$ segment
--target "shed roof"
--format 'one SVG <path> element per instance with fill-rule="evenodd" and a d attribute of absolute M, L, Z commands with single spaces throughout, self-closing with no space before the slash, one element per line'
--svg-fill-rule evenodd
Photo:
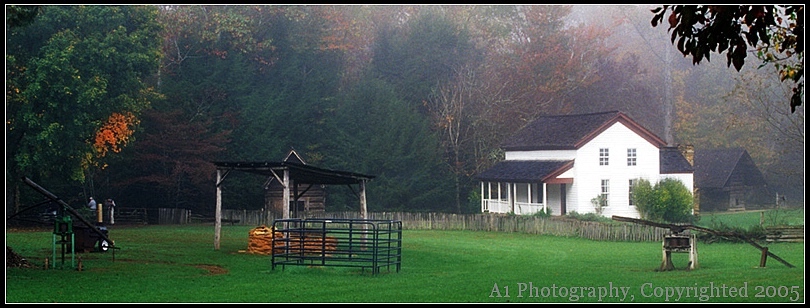
<path fill-rule="evenodd" d="M 745 180 L 746 184 L 752 186 L 766 185 L 763 175 L 745 149 L 741 148 L 727 148 L 723 149 L 704 149 L 700 150 L 696 149 L 694 158 L 695 166 L 694 178 L 695 180 L 695 186 L 703 188 L 721 188 L 726 187 L 733 173 L 739 172 L 741 178 Z"/>

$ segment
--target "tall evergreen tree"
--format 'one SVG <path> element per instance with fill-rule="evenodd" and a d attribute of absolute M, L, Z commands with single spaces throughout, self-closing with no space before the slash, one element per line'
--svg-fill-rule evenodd
<path fill-rule="evenodd" d="M 328 118 L 330 133 L 328 152 L 336 154 L 324 157 L 328 166 L 376 176 L 367 186 L 369 211 L 431 211 L 452 212 L 452 179 L 443 167 L 436 135 L 431 131 L 427 120 L 397 94 L 392 86 L 381 80 L 370 78 L 363 81 L 340 97 L 333 117 Z M 356 199 L 345 194 L 346 189 L 330 187 L 331 198 L 340 208 L 356 210 Z"/>

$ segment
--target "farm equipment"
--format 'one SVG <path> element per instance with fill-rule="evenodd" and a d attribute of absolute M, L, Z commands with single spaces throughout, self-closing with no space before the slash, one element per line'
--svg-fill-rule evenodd
<path fill-rule="evenodd" d="M 669 229 L 671 233 L 664 236 L 662 245 L 663 259 L 660 270 L 665 271 L 674 269 L 671 259 L 671 253 L 676 252 L 683 252 L 690 253 L 690 262 L 687 268 L 692 269 L 697 268 L 697 250 L 696 246 L 697 242 L 694 234 L 685 234 L 684 231 L 689 230 L 694 230 L 728 238 L 738 238 L 748 243 L 757 248 L 761 251 L 760 267 L 765 267 L 768 255 L 790 268 L 796 267 L 769 251 L 768 247 L 764 247 L 760 245 L 746 236 L 735 232 L 722 232 L 702 227 L 689 224 L 673 224 L 663 223 L 613 215 L 612 219 L 617 221 L 634 223 L 639 224 Z"/>
<path fill-rule="evenodd" d="M 57 251 L 57 247 L 61 246 L 61 261 L 63 266 L 66 261 L 66 253 L 70 249 L 71 264 L 73 268 L 77 268 L 76 250 L 87 252 L 93 251 L 98 252 L 105 252 L 111 249 L 118 249 L 114 246 L 114 242 L 108 237 L 108 230 L 101 219 L 101 215 L 98 215 L 98 221 L 94 223 L 87 220 L 84 216 L 62 200 L 50 192 L 46 190 L 26 177 L 23 177 L 23 181 L 28 185 L 45 196 L 49 200 L 27 208 L 16 213 L 9 218 L 28 210 L 49 203 L 55 203 L 59 205 L 52 214 L 52 219 L 54 224 L 53 235 L 53 248 L 52 267 L 56 268 Z M 74 223 L 75 218 L 80 224 Z M 101 206 L 97 210 L 101 212 Z"/>

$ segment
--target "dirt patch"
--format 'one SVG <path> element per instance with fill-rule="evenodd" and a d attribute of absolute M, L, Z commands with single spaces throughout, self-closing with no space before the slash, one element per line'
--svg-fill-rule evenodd
<path fill-rule="evenodd" d="M 216 265 L 201 264 L 197 264 L 192 266 L 206 270 L 212 275 L 216 275 L 225 274 L 229 272 L 225 269 L 221 267 Z"/>

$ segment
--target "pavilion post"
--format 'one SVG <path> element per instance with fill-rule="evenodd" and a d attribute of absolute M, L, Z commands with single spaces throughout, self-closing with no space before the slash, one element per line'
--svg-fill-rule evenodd
<path fill-rule="evenodd" d="M 366 180 L 361 180 L 359 184 L 360 186 L 359 190 L 360 200 L 360 204 L 361 218 L 364 219 L 368 219 L 367 207 L 366 198 L 366 191 L 365 184 Z"/>
<path fill-rule="evenodd" d="M 283 211 L 282 215 L 283 219 L 290 219 L 290 184 L 289 169 L 285 167 L 283 175 L 283 181 L 282 185 L 283 185 L 282 207 Z"/>
<path fill-rule="evenodd" d="M 219 169 L 217 169 L 216 195 L 215 221 L 214 249 L 219 251 L 220 247 L 221 223 L 221 213 L 222 193 L 221 189 L 222 171 Z"/>

